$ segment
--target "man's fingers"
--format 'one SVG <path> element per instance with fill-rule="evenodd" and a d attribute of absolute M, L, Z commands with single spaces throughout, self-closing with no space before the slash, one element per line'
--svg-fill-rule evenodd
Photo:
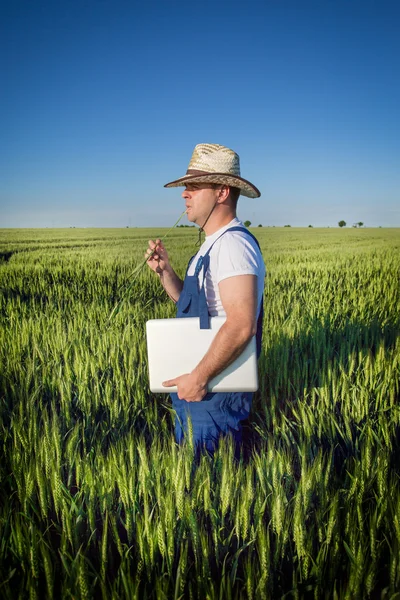
<path fill-rule="evenodd" d="M 171 387 L 177 384 L 175 379 L 172 380 L 168 380 L 163 382 L 162 385 L 164 387 Z"/>
<path fill-rule="evenodd" d="M 159 263 L 164 260 L 163 252 L 166 252 L 162 244 L 160 239 L 157 239 L 156 242 L 149 240 L 148 243 L 149 247 L 147 249 L 145 253 L 145 257 L 149 263 L 154 260 L 156 262 L 151 262 L 151 265 L 154 265 L 155 263 Z M 155 270 L 159 273 L 163 270 Z M 153 266 L 150 268 L 154 268 Z"/>
<path fill-rule="evenodd" d="M 149 257 L 148 258 L 148 259 L 153 258 L 157 260 L 161 259 L 158 252 L 160 249 L 156 243 L 155 243 L 151 240 L 149 240 L 149 247 L 146 251 L 145 256 Z"/>
<path fill-rule="evenodd" d="M 145 254 L 145 256 L 148 260 L 153 259 L 155 258 L 156 260 L 158 259 L 158 255 L 155 254 L 153 250 L 148 249 Z"/>

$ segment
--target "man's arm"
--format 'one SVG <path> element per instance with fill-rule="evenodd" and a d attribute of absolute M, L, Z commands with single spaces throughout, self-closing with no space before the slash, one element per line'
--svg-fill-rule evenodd
<path fill-rule="evenodd" d="M 158 239 L 154 242 L 153 240 L 149 240 L 149 246 L 146 252 L 146 256 L 150 256 L 147 262 L 148 266 L 157 274 L 167 294 L 174 302 L 178 301 L 181 292 L 183 288 L 183 282 L 174 271 L 169 261 L 168 254 L 160 239 Z"/>
<path fill-rule="evenodd" d="M 257 277 L 253 275 L 238 275 L 226 279 L 220 282 L 219 286 L 220 296 L 226 315 L 226 320 L 216 335 L 208 351 L 198 365 L 190 374 L 186 374 L 163 383 L 164 387 L 178 386 L 178 397 L 187 401 L 200 401 L 206 395 L 208 382 L 224 369 L 242 353 L 252 336 L 256 334 L 257 326 Z"/>

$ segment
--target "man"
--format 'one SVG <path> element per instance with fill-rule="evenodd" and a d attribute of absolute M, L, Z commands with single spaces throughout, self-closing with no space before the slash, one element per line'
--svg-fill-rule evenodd
<path fill-rule="evenodd" d="M 251 405 L 252 393 L 246 392 L 222 393 L 208 393 L 207 386 L 209 381 L 241 354 L 253 335 L 257 335 L 258 348 L 260 348 L 262 327 L 262 311 L 265 268 L 258 242 L 236 217 L 236 207 L 239 195 L 255 198 L 260 196 L 259 190 L 252 184 L 240 176 L 239 156 L 231 149 L 215 144 L 198 144 L 195 148 L 186 175 L 165 185 L 169 187 L 186 186 L 182 196 L 185 200 L 188 220 L 198 225 L 207 237 L 195 257 L 190 261 L 184 281 L 179 278 L 171 266 L 167 252 L 160 240 L 150 240 L 147 251 L 149 267 L 158 275 L 163 286 L 169 296 L 177 305 L 177 317 L 191 317 L 226 316 L 226 321 L 216 335 L 208 351 L 193 371 L 163 383 L 165 387 L 177 386 L 177 393 L 171 394 L 172 403 L 177 415 L 175 427 L 176 439 L 181 442 L 188 429 L 188 418 L 191 419 L 194 440 L 197 446 L 204 446 L 211 452 L 215 449 L 219 436 L 231 433 L 238 444 L 241 439 L 241 421 L 247 418 Z"/>

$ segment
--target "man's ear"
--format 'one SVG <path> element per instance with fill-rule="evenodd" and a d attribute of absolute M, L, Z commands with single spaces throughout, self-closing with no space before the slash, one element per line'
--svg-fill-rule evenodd
<path fill-rule="evenodd" d="M 229 197 L 230 191 L 230 187 L 226 185 L 223 185 L 219 191 L 218 198 L 217 202 L 221 204 L 221 203 L 225 202 L 228 197 Z"/>

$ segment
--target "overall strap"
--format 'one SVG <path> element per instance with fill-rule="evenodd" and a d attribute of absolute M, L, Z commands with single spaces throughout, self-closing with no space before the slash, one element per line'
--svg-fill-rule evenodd
<path fill-rule="evenodd" d="M 189 269 L 192 262 L 196 255 L 194 255 L 189 259 L 185 274 L 186 275 Z"/>
<path fill-rule="evenodd" d="M 193 255 L 190 260 L 186 272 L 184 283 L 184 290 L 180 297 L 179 303 L 184 294 L 187 301 L 186 310 L 192 302 L 195 309 L 195 314 L 191 316 L 198 316 L 200 323 L 200 329 L 210 329 L 210 324 L 207 302 L 204 289 L 200 289 L 199 282 L 199 274 L 203 265 L 207 270 L 208 266 L 209 258 L 207 255 L 204 265 L 204 257 L 200 256 L 197 260 L 194 273 L 192 276 L 188 276 L 188 270 L 196 255 Z"/>

